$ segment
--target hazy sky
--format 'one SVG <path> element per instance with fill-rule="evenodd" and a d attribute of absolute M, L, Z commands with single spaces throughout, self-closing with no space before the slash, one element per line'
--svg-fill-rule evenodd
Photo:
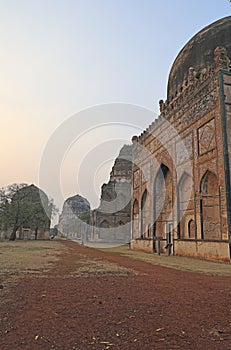
<path fill-rule="evenodd" d="M 57 128 L 68 132 L 68 128 L 62 127 L 62 123 L 74 115 L 78 115 L 78 125 L 74 135 L 64 134 L 58 137 L 68 140 L 59 175 L 62 179 L 62 189 L 63 197 L 79 193 L 89 198 L 93 206 L 97 205 L 97 199 L 101 183 L 107 181 L 112 160 L 122 144 L 128 142 L 132 135 L 148 125 L 158 112 L 158 100 L 166 98 L 167 79 L 170 68 L 179 51 L 193 35 L 205 26 L 220 18 L 231 14 L 231 5 L 228 0 L 161 1 L 151 0 L 12 0 L 0 0 L 0 153 L 1 164 L 0 187 L 15 182 L 22 182 L 39 184 L 40 163 L 50 139 Z M 114 129 L 111 125 L 91 129 L 91 116 L 87 125 L 83 122 L 89 117 L 81 111 L 96 105 L 115 103 L 116 102 L 140 106 L 152 111 L 141 117 L 135 113 L 133 123 L 124 117 L 123 122 L 130 125 L 122 129 L 121 121 L 108 116 L 108 123 L 114 122 L 118 124 Z M 102 158 L 94 171 L 94 191 L 86 193 L 88 177 L 86 163 L 84 167 L 87 181 L 82 187 L 77 185 L 79 164 L 87 159 L 89 152 L 95 147 L 99 147 L 105 143 L 104 149 L 111 149 L 111 153 Z M 96 107 L 96 124 L 107 123 L 107 118 L 98 119 L 98 111 Z M 55 197 L 55 192 L 47 187 L 46 192 Z M 81 130 L 81 141 L 76 142 Z"/>

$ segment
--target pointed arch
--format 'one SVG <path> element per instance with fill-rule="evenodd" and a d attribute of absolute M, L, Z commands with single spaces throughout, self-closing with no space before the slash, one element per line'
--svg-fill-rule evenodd
<path fill-rule="evenodd" d="M 172 178 L 172 174 L 169 168 L 166 164 L 162 163 L 159 168 L 156 175 L 154 182 L 153 195 L 153 223 L 154 221 L 153 230 L 153 236 L 161 236 L 166 238 L 167 227 L 168 223 L 172 220 L 172 197 L 173 191 Z"/>
<path fill-rule="evenodd" d="M 188 222 L 188 234 L 189 238 L 194 238 L 195 236 L 195 223 L 193 219 L 190 219 Z"/>
<path fill-rule="evenodd" d="M 207 170 L 204 174 L 201 179 L 200 186 L 200 190 L 201 194 L 206 196 L 209 194 L 217 195 L 219 192 L 219 188 L 217 175 L 213 172 L 209 170 Z"/>
<path fill-rule="evenodd" d="M 139 204 L 137 199 L 135 199 L 133 203 L 132 210 L 132 239 L 137 238 L 138 238 L 139 234 Z"/>
<path fill-rule="evenodd" d="M 186 172 L 184 172 L 181 177 L 178 184 L 177 189 L 177 213 L 178 227 L 177 231 L 178 239 L 183 238 L 195 238 L 195 229 L 193 234 L 191 229 L 191 234 L 189 231 L 189 227 L 187 224 L 188 220 L 189 222 L 189 217 L 194 217 L 194 200 L 192 196 L 193 184 L 193 180 L 191 176 Z"/>
<path fill-rule="evenodd" d="M 148 194 L 147 189 L 145 189 L 141 198 L 141 223 L 140 230 L 141 228 L 140 236 L 141 238 L 145 238 L 146 231 L 145 228 L 146 215 L 146 211 L 147 207 L 146 209 L 147 196 Z"/>
<path fill-rule="evenodd" d="M 170 172 L 169 168 L 163 163 L 162 163 L 159 168 L 156 175 L 154 182 L 154 188 L 153 192 L 154 196 L 153 195 L 154 200 L 155 214 L 155 218 L 157 219 L 164 205 L 165 196 L 166 192 L 166 181 L 168 177 L 169 179 Z"/>
<path fill-rule="evenodd" d="M 200 184 L 200 191 L 201 195 L 200 204 L 201 229 L 201 239 L 219 239 L 221 236 L 220 213 L 220 198 L 219 183 L 217 175 L 213 172 L 208 169 L 204 174 L 201 179 Z"/>

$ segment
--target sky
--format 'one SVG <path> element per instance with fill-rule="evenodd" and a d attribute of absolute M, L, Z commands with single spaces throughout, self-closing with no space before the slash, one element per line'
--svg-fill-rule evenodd
<path fill-rule="evenodd" d="M 218 19 L 231 14 L 231 5 L 228 0 L 163 1 L 145 0 L 0 0 L 0 156 L 1 162 L 0 187 L 15 183 L 32 183 L 43 188 L 56 202 L 59 208 L 67 197 L 78 193 L 88 198 L 93 208 L 97 206 L 101 185 L 108 180 L 111 166 L 122 145 L 129 142 L 134 134 L 138 134 L 152 122 L 158 114 L 158 103 L 160 99 L 165 100 L 169 70 L 178 53 L 191 37 L 204 27 Z M 143 109 L 144 113 L 135 112 L 132 106 Z M 59 191 L 53 185 L 59 183 Z"/>

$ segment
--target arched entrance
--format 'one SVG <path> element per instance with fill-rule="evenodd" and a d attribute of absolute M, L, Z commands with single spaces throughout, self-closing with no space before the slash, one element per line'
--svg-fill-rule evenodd
<path fill-rule="evenodd" d="M 173 240 L 173 233 L 172 210 L 172 174 L 167 165 L 161 164 L 156 176 L 154 183 L 153 208 L 153 220 L 154 224 L 153 229 L 153 238 L 154 242 L 158 237 L 162 237 L 166 240 L 167 244 L 171 244 L 172 248 Z"/>
<path fill-rule="evenodd" d="M 185 172 L 184 172 L 179 182 L 177 190 L 177 197 L 178 201 L 177 203 L 178 213 L 177 211 L 178 227 L 177 233 L 178 235 L 178 239 L 183 238 L 195 238 L 195 224 L 193 229 L 194 220 L 193 222 L 192 217 L 194 218 L 194 202 L 191 198 L 192 194 L 192 179 L 190 175 Z"/>
<path fill-rule="evenodd" d="M 139 206 L 138 201 L 136 198 L 133 203 L 132 220 L 132 239 L 138 238 L 139 232 Z"/>
<path fill-rule="evenodd" d="M 146 188 L 142 196 L 141 201 L 141 229 L 140 236 L 141 238 L 145 238 L 146 232 L 146 207 L 147 195 L 147 191 Z"/>
<path fill-rule="evenodd" d="M 220 198 L 218 180 L 217 176 L 211 171 L 207 170 L 203 176 L 201 180 L 200 186 L 201 198 L 200 206 L 201 216 L 201 239 L 220 239 L 221 234 L 220 219 Z"/>

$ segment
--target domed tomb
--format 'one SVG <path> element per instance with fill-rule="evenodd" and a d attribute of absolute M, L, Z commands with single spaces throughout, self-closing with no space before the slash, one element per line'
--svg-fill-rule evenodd
<path fill-rule="evenodd" d="M 69 198 L 65 200 L 63 207 L 62 213 L 61 215 L 63 218 L 68 217 L 68 218 L 77 216 L 86 212 L 90 210 L 90 204 L 87 199 L 79 195 L 74 195 L 76 196 L 69 197 Z"/>
<path fill-rule="evenodd" d="M 207 26 L 196 34 L 182 49 L 175 60 L 170 71 L 168 82 L 167 95 L 167 100 L 170 101 L 187 85 L 189 70 L 193 66 L 195 76 L 198 78 L 203 69 L 207 69 L 214 67 L 214 50 L 218 47 L 224 47 L 227 51 L 228 56 L 231 57 L 231 16 L 228 16 L 217 21 Z"/>
<path fill-rule="evenodd" d="M 66 199 L 63 205 L 62 213 L 59 218 L 59 222 L 58 226 L 59 234 L 63 234 L 63 235 L 74 239 L 78 238 L 84 240 L 86 239 L 86 234 L 87 227 L 85 223 L 87 223 L 90 215 L 90 204 L 87 199 L 79 195 L 75 195 Z"/>

